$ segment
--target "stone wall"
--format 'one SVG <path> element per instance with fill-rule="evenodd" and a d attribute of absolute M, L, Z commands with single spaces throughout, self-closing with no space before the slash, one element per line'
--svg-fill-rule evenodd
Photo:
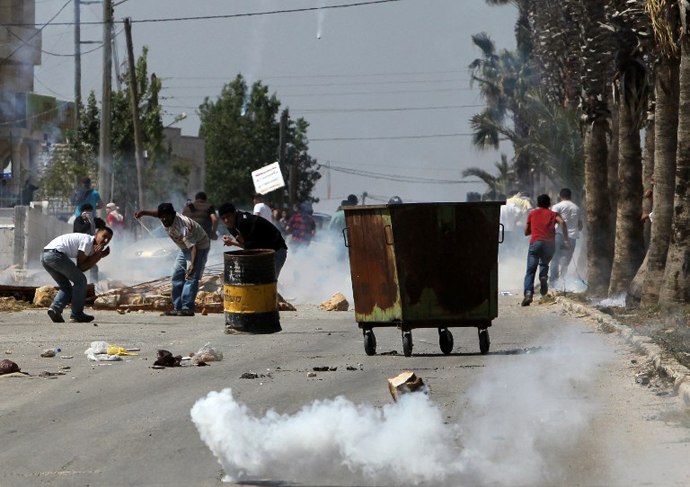
<path fill-rule="evenodd" d="M 15 264 L 22 268 L 28 268 L 30 264 L 37 265 L 42 250 L 51 240 L 59 235 L 72 232 L 72 225 L 42 213 L 40 209 L 36 209 L 25 206 L 16 206 L 14 210 L 13 222 L 7 218 L 0 218 L 0 270 Z"/>

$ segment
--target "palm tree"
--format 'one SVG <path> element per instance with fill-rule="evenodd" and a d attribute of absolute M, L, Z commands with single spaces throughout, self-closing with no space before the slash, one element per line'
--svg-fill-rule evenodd
<path fill-rule="evenodd" d="M 668 0 L 649 0 L 647 4 L 654 28 L 656 42 L 659 47 L 659 60 L 656 73 L 655 145 L 653 204 L 654 220 L 651 230 L 650 243 L 647 256 L 647 267 L 641 295 L 643 303 L 656 303 L 659 299 L 659 293 L 662 286 L 672 229 L 674 193 L 676 170 L 676 155 L 678 140 L 679 48 L 673 34 L 677 29 L 679 20 Z"/>
<path fill-rule="evenodd" d="M 487 105 L 484 111 L 472 117 L 471 122 L 474 129 L 473 144 L 480 149 L 499 148 L 499 132 L 496 127 L 505 125 L 505 119 L 509 117 L 512 123 L 512 130 L 517 138 L 525 138 L 529 132 L 529 128 L 521 117 L 520 107 L 527 93 L 535 85 L 529 61 L 522 54 L 504 50 L 497 54 L 495 44 L 486 33 L 472 35 L 472 42 L 482 51 L 482 57 L 476 59 L 470 64 L 471 84 L 479 83 L 480 92 Z M 515 166 L 520 189 L 531 189 L 530 174 L 530 162 L 527 153 L 516 157 Z"/>
<path fill-rule="evenodd" d="M 509 163 L 506 155 L 501 153 L 501 161 L 493 163 L 498 171 L 498 175 L 494 175 L 478 167 L 472 167 L 467 169 L 462 172 L 462 177 L 476 177 L 483 181 L 487 186 L 489 191 L 493 192 L 497 196 L 501 194 L 505 195 L 514 187 L 516 182 L 515 177 L 515 171 L 513 166 Z"/>
<path fill-rule="evenodd" d="M 671 239 L 667 257 L 664 278 L 658 302 L 665 303 L 687 303 L 690 299 L 690 144 L 690 48 L 687 24 L 690 9 L 686 7 L 687 2 L 679 3 L 678 7 L 681 20 L 680 35 L 681 51 L 679 73 L 679 91 L 678 142 L 676 156 L 675 188 Z"/>
<path fill-rule="evenodd" d="M 640 37 L 646 36 L 649 18 L 641 8 L 636 8 L 627 0 L 615 0 L 607 13 L 607 21 L 604 26 L 614 33 L 616 69 L 616 90 L 618 97 L 619 121 L 618 184 L 617 212 L 615 238 L 615 250 L 609 291 L 609 295 L 618 295 L 628 290 L 631 282 L 644 258 L 644 249 L 643 226 L 640 216 L 642 212 L 642 165 L 640 131 L 646 116 L 647 97 L 649 89 L 644 49 Z"/>

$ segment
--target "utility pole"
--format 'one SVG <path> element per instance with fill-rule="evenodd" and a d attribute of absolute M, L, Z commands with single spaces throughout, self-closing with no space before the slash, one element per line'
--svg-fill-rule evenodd
<path fill-rule="evenodd" d="M 279 158 L 279 166 L 282 172 L 285 167 L 285 161 L 287 138 L 287 110 L 283 110 L 280 120 L 279 139 L 279 148 L 278 152 Z M 279 195 L 279 206 L 282 211 L 284 208 L 284 190 L 281 188 Z"/>
<path fill-rule="evenodd" d="M 119 59 L 117 46 L 116 37 L 114 33 L 114 23 L 113 25 L 113 29 L 111 34 L 112 40 L 113 59 L 113 63 L 115 71 L 115 79 L 118 91 L 122 91 L 121 82 Z"/>
<path fill-rule="evenodd" d="M 299 155 L 296 150 L 290 168 L 290 175 L 289 180 L 290 186 L 290 203 L 293 208 L 298 203 L 297 199 L 298 181 L 298 171 Z"/>
<path fill-rule="evenodd" d="M 143 173 L 144 160 L 143 153 L 143 145 L 138 103 L 139 99 L 137 88 L 136 74 L 131 27 L 131 18 L 124 18 L 127 49 L 130 96 L 133 121 L 136 156 L 136 160 L 139 210 L 144 208 Z"/>
<path fill-rule="evenodd" d="M 111 154 L 111 99 L 112 77 L 111 43 L 113 17 L 112 0 L 103 0 L 103 75 L 101 109 L 101 116 L 99 148 L 99 174 L 98 172 L 99 189 L 102 195 L 109 200 L 113 199 L 110 190 Z"/>
<path fill-rule="evenodd" d="M 75 115 L 74 119 L 75 125 L 75 137 L 79 137 L 80 118 L 81 96 L 81 51 L 80 47 L 81 43 L 80 22 L 80 0 L 74 0 L 74 11 L 75 23 L 74 36 L 75 76 L 74 86 L 75 92 Z"/>

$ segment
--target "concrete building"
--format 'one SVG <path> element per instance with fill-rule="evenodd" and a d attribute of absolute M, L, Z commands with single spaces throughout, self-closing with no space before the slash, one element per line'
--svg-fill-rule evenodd
<path fill-rule="evenodd" d="M 0 20 L 9 27 L 0 26 L 0 164 L 2 183 L 0 194 L 0 206 L 6 206 L 19 192 L 27 179 L 36 184 L 40 170 L 41 154 L 49 143 L 61 141 L 65 130 L 73 128 L 74 118 L 74 103 L 34 93 L 34 68 L 41 63 L 42 35 L 35 26 L 35 0 L 0 0 Z"/>
<path fill-rule="evenodd" d="M 190 170 L 189 181 L 187 187 L 187 196 L 192 198 L 196 192 L 205 190 L 204 186 L 205 176 L 205 139 L 199 137 L 182 135 L 180 128 L 168 127 L 164 129 L 165 144 L 170 146 L 173 158 L 190 165 Z"/>

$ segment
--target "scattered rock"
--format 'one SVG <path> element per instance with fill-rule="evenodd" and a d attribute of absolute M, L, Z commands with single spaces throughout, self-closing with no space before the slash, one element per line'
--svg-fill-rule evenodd
<path fill-rule="evenodd" d="M 417 377 L 415 373 L 410 371 L 406 371 L 388 380 L 389 389 L 393 399 L 397 402 L 400 396 L 404 394 L 418 391 L 425 392 L 426 388 L 423 381 L 420 377 Z"/>
<path fill-rule="evenodd" d="M 7 355 L 11 355 L 12 353 L 12 351 L 10 350 L 5 350 L 5 354 Z"/>
<path fill-rule="evenodd" d="M 281 311 L 296 311 L 296 309 L 293 305 L 288 302 L 278 293 L 277 297 L 278 301 L 278 309 Z"/>
<path fill-rule="evenodd" d="M 141 309 L 139 311 L 138 309 L 138 313 L 143 314 L 145 311 Z"/>
<path fill-rule="evenodd" d="M 240 377 L 240 379 L 258 379 L 259 377 L 263 377 L 263 375 L 261 376 L 258 374 L 251 372 L 246 372 L 248 373 L 243 373 Z"/>
<path fill-rule="evenodd" d="M 356 367 L 352 366 L 348 366 L 347 365 L 346 370 L 350 371 L 354 371 L 359 370 Z"/>
<path fill-rule="evenodd" d="M 637 374 L 636 377 L 636 383 L 643 385 L 645 385 L 649 384 L 649 377 L 645 374 Z"/>
<path fill-rule="evenodd" d="M 118 314 L 123 315 L 127 312 L 123 309 L 118 308 L 117 310 L 116 310 Z"/>
<path fill-rule="evenodd" d="M 36 292 L 34 297 L 33 304 L 38 307 L 49 307 L 53 303 L 54 299 L 57 294 L 57 291 L 54 286 L 43 286 L 36 289 Z"/>
<path fill-rule="evenodd" d="M 329 367 L 327 366 L 315 366 L 317 367 L 313 367 L 313 371 L 320 372 L 324 372 L 329 370 Z"/>
<path fill-rule="evenodd" d="M 14 362 L 8 359 L 3 359 L 0 363 L 0 375 L 15 373 L 20 372 L 19 366 Z"/>
<path fill-rule="evenodd" d="M 45 370 L 38 374 L 39 377 L 48 378 L 55 378 L 62 375 L 63 376 L 67 374 L 64 372 L 53 372 L 45 371 Z"/>
<path fill-rule="evenodd" d="M 306 374 L 308 378 L 313 378 L 317 376 L 318 375 L 314 372 L 310 372 Z"/>
<path fill-rule="evenodd" d="M 207 316 L 208 314 L 208 312 L 206 308 L 203 308 L 201 312 L 202 317 L 203 316 Z"/>
<path fill-rule="evenodd" d="M 337 367 L 329 367 L 329 369 L 327 370 L 332 371 L 337 371 Z"/>
<path fill-rule="evenodd" d="M 379 355 L 398 355 L 398 354 L 397 350 L 392 350 L 387 352 L 383 352 Z"/>
<path fill-rule="evenodd" d="M 153 365 L 156 366 L 156 365 L 166 367 L 177 367 L 181 366 L 182 357 L 181 355 L 173 356 L 172 353 L 166 350 L 157 350 L 157 359 Z"/>
<path fill-rule="evenodd" d="M 40 356 L 44 358 L 51 358 L 56 356 L 56 351 L 53 349 L 47 349 L 43 351 Z"/>
<path fill-rule="evenodd" d="M 107 308 L 117 308 L 120 303 L 120 294 L 108 294 L 100 296 L 95 300 L 94 304 L 100 306 Z"/>
<path fill-rule="evenodd" d="M 349 308 L 349 304 L 347 300 L 344 295 L 340 293 L 336 293 L 331 299 L 320 304 L 318 308 L 328 311 L 347 311 Z"/>

